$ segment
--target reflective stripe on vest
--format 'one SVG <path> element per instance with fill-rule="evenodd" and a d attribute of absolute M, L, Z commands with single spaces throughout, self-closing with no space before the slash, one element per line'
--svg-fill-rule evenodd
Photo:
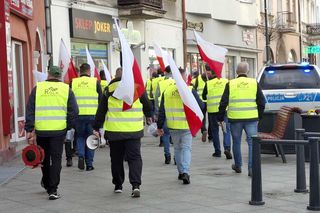
<path fill-rule="evenodd" d="M 207 86 L 207 111 L 210 113 L 215 113 L 219 111 L 219 106 L 223 92 L 224 92 L 225 86 L 227 84 L 228 80 L 223 78 L 218 79 L 217 77 L 206 82 Z"/>
<path fill-rule="evenodd" d="M 85 76 L 84 76 L 77 78 L 73 79 L 72 84 L 72 89 L 75 95 L 79 109 L 79 115 L 95 115 L 98 105 L 98 95 L 96 86 L 97 84 L 97 80 L 98 79 Z"/>
<path fill-rule="evenodd" d="M 257 83 L 255 79 L 244 77 L 240 77 L 230 81 L 229 85 L 230 89 L 229 94 L 229 107 L 227 112 L 228 118 L 233 119 L 253 119 L 258 118 L 258 112 L 256 102 L 257 87 Z"/>
<path fill-rule="evenodd" d="M 152 83 L 153 79 L 151 80 L 152 79 L 148 79 L 146 83 L 146 88 L 147 96 L 149 100 L 154 100 L 154 97 L 151 90 L 152 88 Z"/>
<path fill-rule="evenodd" d="M 159 82 L 158 86 L 160 91 L 160 94 L 158 98 L 159 108 L 160 106 L 161 100 L 163 93 L 169 86 L 174 84 L 176 82 L 171 78 L 167 78 L 169 79 L 164 79 L 164 80 Z"/>
<path fill-rule="evenodd" d="M 168 128 L 173 129 L 179 129 L 188 130 L 189 126 L 187 122 L 183 106 L 183 103 L 180 96 L 176 86 L 174 83 L 173 85 L 171 85 L 165 90 L 164 95 L 164 103 L 166 119 Z"/>
<path fill-rule="evenodd" d="M 206 82 L 204 81 L 203 80 L 200 74 L 197 78 L 198 80 L 197 92 L 200 98 L 203 102 L 206 102 L 206 100 L 203 100 L 202 95 L 205 85 Z"/>
<path fill-rule="evenodd" d="M 104 124 L 104 128 L 106 131 L 117 132 L 135 132 L 143 130 L 144 126 L 143 125 L 143 119 L 142 104 L 141 104 L 139 99 L 134 102 L 132 108 L 128 110 L 124 111 L 122 111 L 123 103 L 123 101 L 115 98 L 111 96 L 109 96 L 108 101 L 108 109 L 105 120 Z M 114 90 L 117 86 L 119 82 L 115 82 L 108 86 L 110 90 L 109 91 L 109 92 L 114 91 Z"/>
<path fill-rule="evenodd" d="M 61 82 L 50 82 L 46 81 L 37 83 L 35 105 L 35 129 L 41 131 L 57 131 L 66 129 L 67 125 L 66 116 L 67 118 L 67 106 L 69 91 L 69 86 Z"/>

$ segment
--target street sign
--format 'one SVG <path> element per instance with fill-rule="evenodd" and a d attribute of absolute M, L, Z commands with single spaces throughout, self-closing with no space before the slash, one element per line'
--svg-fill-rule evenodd
<path fill-rule="evenodd" d="M 320 46 L 307 46 L 305 50 L 305 53 L 310 54 L 320 54 Z"/>

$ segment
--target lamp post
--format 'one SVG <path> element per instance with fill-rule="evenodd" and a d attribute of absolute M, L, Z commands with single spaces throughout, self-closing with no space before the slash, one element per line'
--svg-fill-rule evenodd
<path fill-rule="evenodd" d="M 265 20 L 264 19 L 265 23 L 265 38 L 266 42 L 265 40 L 266 46 L 265 44 L 266 52 L 266 64 L 268 64 L 270 59 L 269 60 L 270 52 L 269 54 L 270 50 L 270 43 L 269 38 L 268 25 L 268 21 L 267 6 L 267 0 L 264 0 L 264 8 L 265 18 L 264 16 Z"/>

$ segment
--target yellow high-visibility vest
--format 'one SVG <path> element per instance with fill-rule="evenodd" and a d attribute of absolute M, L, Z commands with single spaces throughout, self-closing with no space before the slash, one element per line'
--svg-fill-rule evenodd
<path fill-rule="evenodd" d="M 233 119 L 251 119 L 258 118 L 258 113 L 256 101 L 257 87 L 257 83 L 255 79 L 244 77 L 240 77 L 230 81 L 229 85 L 230 89 L 229 94 L 229 102 L 227 114 L 228 118 Z"/>
<path fill-rule="evenodd" d="M 197 92 L 200 98 L 203 102 L 206 102 L 206 100 L 203 100 L 202 95 L 205 85 L 205 82 L 202 78 L 200 74 L 197 78 L 198 80 Z"/>
<path fill-rule="evenodd" d="M 194 78 L 191 80 L 191 83 L 194 87 L 196 80 L 196 78 Z"/>
<path fill-rule="evenodd" d="M 155 99 L 155 97 L 156 92 L 159 82 L 165 79 L 164 78 L 163 76 L 162 76 L 155 78 L 152 80 L 152 94 Z"/>
<path fill-rule="evenodd" d="M 152 88 L 152 83 L 153 79 L 148 79 L 146 83 L 146 87 L 145 85 L 146 88 L 147 96 L 149 100 L 154 100 L 154 97 L 151 90 Z"/>
<path fill-rule="evenodd" d="M 215 113 L 219 111 L 219 106 L 225 87 L 225 86 L 228 82 L 228 80 L 223 78 L 218 79 L 217 77 L 206 82 L 207 84 L 207 111 L 210 113 Z"/>
<path fill-rule="evenodd" d="M 84 76 L 77 78 L 73 79 L 72 85 L 72 89 L 75 95 L 78 104 L 79 110 L 79 115 L 95 115 L 98 105 L 98 95 L 96 86 L 97 84 L 97 79 L 86 76 Z"/>
<path fill-rule="evenodd" d="M 188 130 L 189 126 L 187 122 L 185 114 L 182 100 L 180 96 L 177 88 L 175 84 L 174 84 L 172 85 L 171 85 L 165 90 L 164 95 L 164 103 L 166 119 L 167 124 L 168 128 L 173 129 Z"/>
<path fill-rule="evenodd" d="M 105 91 L 103 90 L 107 87 L 108 83 L 106 80 L 101 80 L 100 82 L 102 91 Z"/>
<path fill-rule="evenodd" d="M 67 106 L 69 91 L 69 86 L 61 82 L 52 82 L 46 81 L 37 83 L 35 102 L 35 129 L 41 131 L 55 131 L 62 130 L 66 129 L 67 125 L 67 119 L 66 121 L 67 113 Z"/>
<path fill-rule="evenodd" d="M 175 81 L 171 78 L 167 78 L 169 79 L 165 79 L 159 82 L 158 85 L 160 93 L 159 97 L 158 98 L 158 103 L 159 103 L 158 105 L 160 106 L 162 96 L 164 91 L 171 85 L 175 83 Z"/>
<path fill-rule="evenodd" d="M 106 131 L 117 132 L 135 132 L 143 130 L 144 126 L 143 125 L 143 117 L 142 104 L 141 104 L 139 99 L 136 100 L 133 104 L 132 108 L 128 110 L 124 111 L 122 111 L 123 105 L 123 101 L 117 99 L 112 96 L 109 96 L 108 101 L 108 110 L 106 115 L 104 124 L 104 128 Z M 115 82 L 108 86 L 108 90 L 109 92 L 113 92 L 117 86 L 119 82 Z"/>

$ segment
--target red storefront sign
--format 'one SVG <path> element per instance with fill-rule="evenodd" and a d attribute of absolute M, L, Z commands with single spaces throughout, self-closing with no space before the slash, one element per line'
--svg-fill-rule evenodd
<path fill-rule="evenodd" d="M 12 11 L 13 12 L 20 16 L 27 17 L 25 18 L 32 19 L 33 15 L 33 0 L 10 0 L 10 7 Z"/>

